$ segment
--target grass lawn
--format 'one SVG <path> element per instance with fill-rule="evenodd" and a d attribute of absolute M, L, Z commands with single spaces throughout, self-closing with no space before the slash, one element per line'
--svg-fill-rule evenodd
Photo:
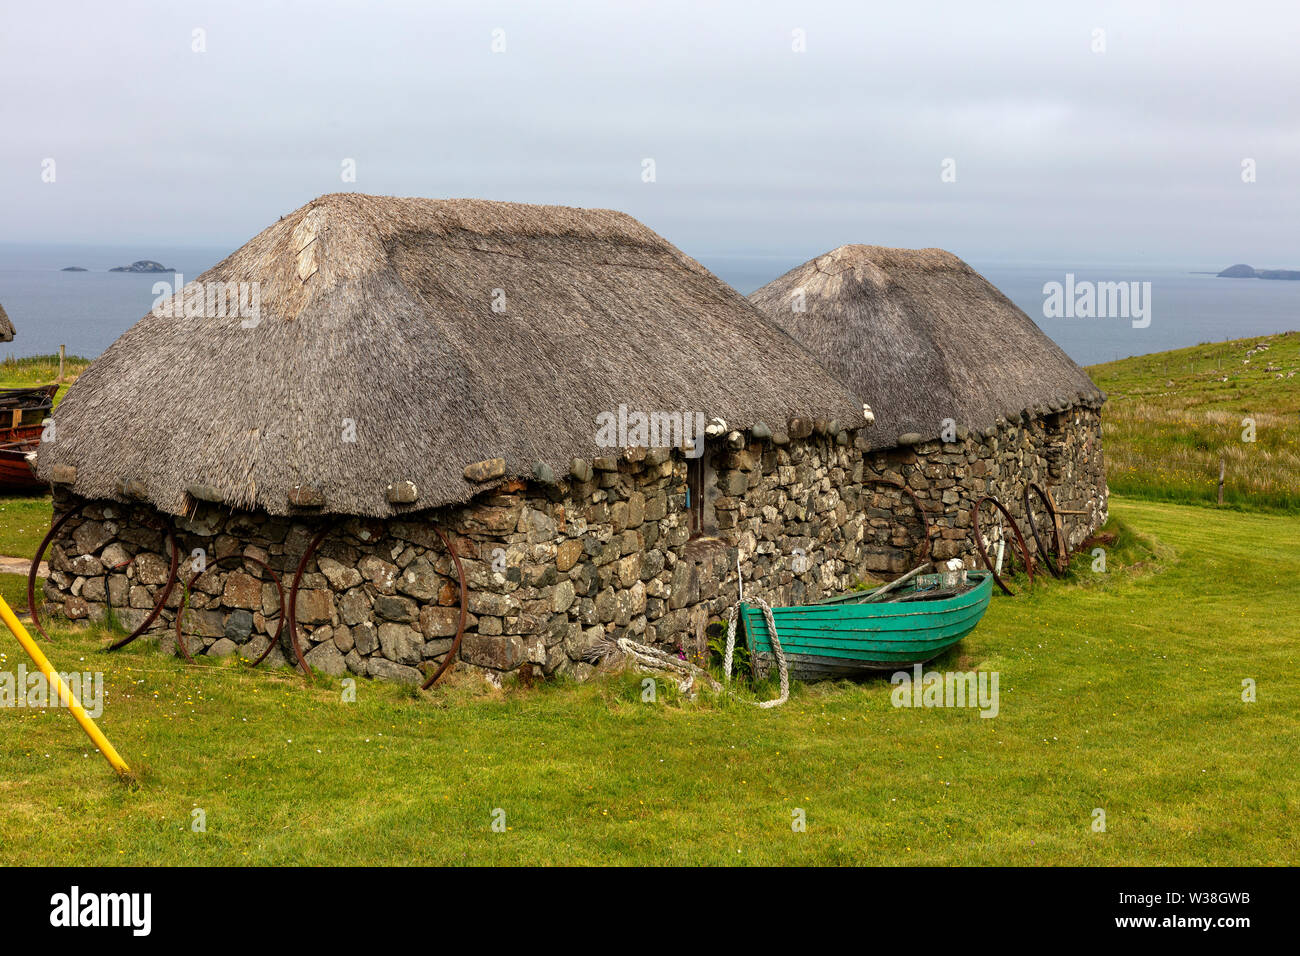
<path fill-rule="evenodd" d="M 1088 368 L 1091 378 L 1110 395 L 1103 412 L 1107 480 L 1113 492 L 1154 499 L 1197 503 L 1216 502 L 1220 460 L 1226 461 L 1225 504 L 1300 513 L 1300 332 L 1289 332 L 1128 358 Z M 1243 441 L 1247 417 L 1254 421 L 1254 442 Z"/>
<path fill-rule="evenodd" d="M 12 388 L 33 386 L 56 382 L 59 372 L 59 362 L 57 354 L 19 358 L 9 356 L 0 361 L 0 388 Z M 91 360 L 75 356 L 65 356 L 63 385 L 56 395 L 56 406 L 77 376 L 91 364 Z"/>
<path fill-rule="evenodd" d="M 1093 574 L 1081 555 L 1074 581 L 995 601 L 981 626 L 933 669 L 992 669 L 1000 674 L 1000 714 L 988 720 L 973 710 L 893 708 L 888 681 L 797 687 L 787 706 L 766 712 L 726 699 L 679 700 L 665 690 L 657 704 L 644 704 L 635 678 L 495 691 L 463 682 L 425 694 L 359 680 L 356 703 L 341 702 L 340 681 L 246 668 L 232 661 L 189 667 L 142 644 L 107 656 L 93 631 L 63 632 L 47 649 L 58 668 L 103 669 L 108 699 L 100 725 L 139 774 L 135 787 L 119 783 L 65 711 L 0 710 L 0 863 L 244 864 L 565 863 L 1261 864 L 1300 863 L 1300 649 L 1292 612 L 1300 569 L 1300 517 L 1213 510 L 1114 497 L 1111 509 L 1125 531 L 1112 548 L 1108 575 Z M 0 669 L 12 670 L 23 656 L 12 637 L 0 631 Z M 1241 701 L 1244 678 L 1257 681 L 1258 702 Z M 795 808 L 806 811 L 807 833 L 791 832 Z M 1105 809 L 1107 832 L 1091 831 L 1094 808 Z M 195 808 L 205 810 L 207 832 L 190 831 Z M 491 830 L 495 808 L 505 811 L 506 832 Z"/>
<path fill-rule="evenodd" d="M 49 529 L 52 515 L 52 503 L 48 495 L 34 497 L 0 496 L 0 555 L 30 559 L 34 556 L 41 540 Z"/>

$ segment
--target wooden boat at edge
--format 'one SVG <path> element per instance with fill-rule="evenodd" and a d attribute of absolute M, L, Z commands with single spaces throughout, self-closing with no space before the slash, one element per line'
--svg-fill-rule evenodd
<path fill-rule="evenodd" d="M 4 433 L 1 440 L 13 440 L 20 436 L 8 434 L 17 429 L 40 425 L 52 410 L 54 400 L 60 385 L 53 385 L 8 389 L 0 389 L 0 433 Z"/>
<path fill-rule="evenodd" d="M 24 440 L 0 442 L 0 490 L 8 492 L 19 491 L 43 491 L 46 486 L 37 479 L 30 456 L 35 452 L 39 445 L 39 440 Z"/>
<path fill-rule="evenodd" d="M 883 601 L 867 603 L 868 592 L 846 595 L 811 604 L 772 609 L 774 623 L 793 678 L 807 681 L 862 676 L 881 671 L 893 671 L 935 659 L 972 631 L 985 614 L 992 594 L 992 576 L 987 572 L 967 571 L 962 586 L 944 588 L 941 575 L 922 575 Z M 743 605 L 741 615 L 756 674 L 760 679 L 776 669 L 770 638 L 761 607 Z"/>

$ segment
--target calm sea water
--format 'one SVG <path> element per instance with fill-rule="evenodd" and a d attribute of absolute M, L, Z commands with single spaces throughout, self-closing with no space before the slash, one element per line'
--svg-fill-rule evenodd
<path fill-rule="evenodd" d="M 1045 263 L 970 262 L 1032 317 L 1075 361 L 1085 365 L 1123 357 L 1239 337 L 1300 329 L 1300 282 L 1220 278 L 1192 273 L 1193 269 L 1212 270 L 1228 264 L 1190 264 L 1186 267 L 1137 268 L 1118 265 L 1067 266 Z M 129 248 L 102 246 L 25 246 L 0 243 L 0 300 L 19 331 L 14 341 L 0 347 L 0 353 L 18 356 L 53 353 L 63 343 L 71 354 L 96 357 L 150 309 L 155 281 L 173 281 L 173 274 L 137 275 L 106 272 L 108 268 L 150 258 L 182 273 L 188 282 L 232 251 L 224 248 Z M 1151 282 L 1151 321 L 1148 328 L 1134 328 L 1128 318 L 1050 319 L 1043 317 L 1044 283 L 1064 281 L 1068 271 L 1079 281 Z M 804 261 L 801 257 L 700 257 L 703 264 L 743 293 L 749 293 Z M 72 264 L 92 271 L 77 273 L 59 271 Z"/>

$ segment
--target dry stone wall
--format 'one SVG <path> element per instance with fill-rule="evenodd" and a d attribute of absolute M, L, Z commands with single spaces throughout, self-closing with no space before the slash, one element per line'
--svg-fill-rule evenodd
<path fill-rule="evenodd" d="M 1061 508 L 1085 513 L 1064 516 L 1069 544 L 1075 547 L 1106 520 L 1107 504 L 1099 408 L 1080 404 L 1054 414 L 1000 422 L 983 433 L 959 428 L 953 442 L 921 441 L 883 451 L 867 451 L 831 434 L 745 438 L 740 448 L 710 447 L 706 455 L 717 489 L 708 496 L 716 532 L 691 537 L 687 499 L 687 459 L 665 449 L 631 450 L 558 483 L 506 482 L 465 506 L 383 520 L 337 520 L 304 570 L 297 601 L 300 646 L 309 664 L 324 672 L 415 682 L 445 659 L 458 627 L 459 591 L 454 566 L 433 527 L 436 520 L 461 557 L 468 585 L 468 617 L 458 665 L 496 676 L 529 664 L 547 674 L 584 678 L 602 643 L 623 636 L 672 647 L 695 659 L 706 655 L 705 628 L 737 599 L 737 557 L 744 572 L 746 594 L 786 605 L 842 592 L 866 576 L 906 571 L 917 562 L 920 528 L 913 501 L 885 482 L 906 482 L 930 514 L 934 558 L 961 557 L 974 567 L 971 510 L 980 494 L 995 494 L 1020 518 L 1025 481 L 1049 487 Z M 281 611 L 277 588 L 255 557 L 280 574 L 286 594 L 302 556 L 323 524 L 320 517 L 272 517 L 198 502 L 194 515 L 173 522 L 180 552 L 181 576 L 149 635 L 174 652 L 174 623 L 184 601 L 181 634 L 192 654 L 259 656 L 278 629 Z M 114 620 L 130 630 L 142 623 L 164 591 L 170 565 L 163 517 L 144 505 L 84 500 L 59 490 L 55 517 L 81 504 L 51 547 L 45 610 L 71 619 Z M 207 567 L 187 591 L 196 550 Z M 283 664 L 289 654 L 286 634 L 269 658 Z"/>

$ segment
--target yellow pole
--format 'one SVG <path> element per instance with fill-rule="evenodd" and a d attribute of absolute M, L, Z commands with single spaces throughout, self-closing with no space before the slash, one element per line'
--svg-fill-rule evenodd
<path fill-rule="evenodd" d="M 130 768 L 99 729 L 67 686 L 4 599 L 0 596 L 0 616 L 26 652 L 44 675 L 51 687 L 57 690 L 60 701 L 66 705 L 82 728 L 116 772 L 123 775 L 130 774 Z"/>

